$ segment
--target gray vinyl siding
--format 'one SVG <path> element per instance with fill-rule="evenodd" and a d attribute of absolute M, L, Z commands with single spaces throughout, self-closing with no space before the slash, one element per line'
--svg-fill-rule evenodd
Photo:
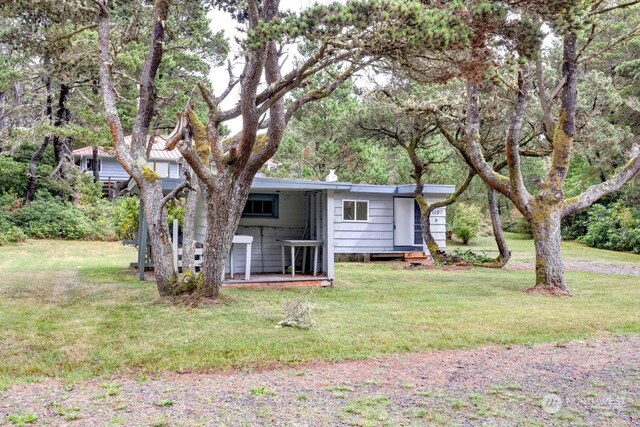
<path fill-rule="evenodd" d="M 127 173 L 122 167 L 118 161 L 114 158 L 101 158 L 102 165 L 102 169 L 99 175 L 101 181 L 108 181 L 110 177 L 111 181 L 125 181 L 129 179 L 129 175 Z"/>
<path fill-rule="evenodd" d="M 100 159 L 102 164 L 102 169 L 100 173 L 100 181 L 107 181 L 110 179 L 113 181 L 127 181 L 130 177 L 128 174 L 116 159 L 111 157 L 106 158 L 104 157 Z M 175 162 L 169 162 L 169 178 L 180 178 L 179 171 L 179 165 Z M 85 157 L 81 163 L 81 167 L 84 171 L 87 166 L 87 160 Z"/>
<path fill-rule="evenodd" d="M 276 273 L 281 272 L 281 240 L 296 239 L 301 239 L 305 230 L 305 200 L 305 192 L 283 192 L 279 193 L 279 218 L 242 218 L 236 234 L 253 236 L 251 269 L 252 273 Z M 235 272 L 240 274 L 244 273 L 246 253 L 246 245 L 238 244 L 233 247 Z M 204 216 L 204 208 L 200 201 L 197 212 L 195 237 L 196 241 L 204 242 L 205 237 L 206 220 Z M 296 259 L 299 268 L 302 261 L 302 248 L 295 248 L 298 253 Z M 285 264 L 290 266 L 290 248 L 286 248 Z M 319 248 L 319 270 L 322 270 L 322 249 Z M 312 251 L 309 247 L 307 260 L 311 259 Z M 323 227 L 319 227 L 320 236 L 324 233 Z M 305 239 L 310 239 L 308 229 Z M 325 217 L 321 213 L 320 222 Z M 273 194 L 266 190 L 264 194 Z M 313 234 L 310 238 L 316 238 Z M 319 204 L 326 206 L 323 202 Z M 227 262 L 227 272 L 229 267 Z"/>
<path fill-rule="evenodd" d="M 170 163 L 169 166 L 169 178 L 180 178 L 179 173 L 178 163 Z"/>
<path fill-rule="evenodd" d="M 335 196 L 334 221 L 334 247 L 335 253 L 382 253 L 395 251 L 393 235 L 394 213 L 393 204 L 394 194 L 356 193 L 344 191 L 336 191 Z M 369 222 L 347 222 L 342 219 L 343 200 L 369 200 Z M 431 221 L 433 235 L 441 248 L 446 247 L 446 212 L 444 208 L 432 212 Z M 435 200 L 427 197 L 429 201 Z"/>

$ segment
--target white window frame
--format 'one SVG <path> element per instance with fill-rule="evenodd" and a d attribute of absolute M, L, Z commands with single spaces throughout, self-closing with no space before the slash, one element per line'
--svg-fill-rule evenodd
<path fill-rule="evenodd" d="M 86 158 L 85 161 L 85 171 L 86 171 L 92 172 L 92 169 L 89 169 L 88 163 L 94 159 L 90 158 Z M 98 165 L 98 173 L 102 173 L 102 159 L 100 158 L 97 159 Z"/>
<path fill-rule="evenodd" d="M 170 173 L 171 173 L 170 169 L 169 162 L 161 161 L 148 161 L 148 166 L 157 173 L 160 178 L 170 178 Z M 157 169 L 157 164 L 163 164 L 167 165 L 167 172 L 165 176 L 161 175 L 160 174 Z"/>
<path fill-rule="evenodd" d="M 342 199 L 342 221 L 345 222 L 367 223 L 370 222 L 370 200 L 362 200 Z M 367 215 L 366 220 L 360 220 L 356 219 L 358 215 L 357 214 L 357 202 L 362 202 L 366 203 L 367 209 Z M 345 213 L 345 202 L 354 202 L 354 220 L 345 219 L 344 213 Z"/>

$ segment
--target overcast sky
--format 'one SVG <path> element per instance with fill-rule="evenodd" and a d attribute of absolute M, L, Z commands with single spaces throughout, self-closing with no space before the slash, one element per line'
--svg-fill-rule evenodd
<path fill-rule="evenodd" d="M 217 31 L 224 30 L 226 38 L 231 42 L 231 47 L 232 51 L 230 57 L 232 60 L 238 54 L 238 50 L 233 41 L 238 33 L 237 29 L 238 25 L 227 13 L 219 11 L 212 11 L 209 15 L 211 27 L 213 31 Z M 228 84 L 229 78 L 226 64 L 223 66 L 215 68 L 211 71 L 210 76 L 216 95 L 220 94 Z M 327 4 L 336 0 L 280 0 L 280 10 L 287 10 L 298 11 L 316 4 Z M 238 101 L 238 92 L 236 89 L 234 93 L 230 94 L 221 106 L 224 109 L 233 107 Z M 241 119 L 225 123 L 231 128 L 232 132 L 240 131 L 241 125 Z M 235 65 L 235 74 L 237 75 L 241 72 L 242 66 L 242 58 Z"/>

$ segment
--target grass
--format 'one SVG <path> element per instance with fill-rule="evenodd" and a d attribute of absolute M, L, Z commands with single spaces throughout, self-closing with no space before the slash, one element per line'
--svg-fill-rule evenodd
<path fill-rule="evenodd" d="M 593 248 L 584 245 L 575 241 L 562 242 L 562 255 L 564 260 L 601 262 L 601 263 L 621 265 L 629 264 L 638 266 L 640 263 L 640 255 L 627 252 L 619 252 Z M 527 235 L 512 233 L 505 233 L 508 240 L 509 247 L 512 252 L 511 262 L 526 263 L 535 263 L 534 243 L 531 237 Z M 498 252 L 493 236 L 473 238 L 467 246 L 457 241 L 448 241 L 448 250 L 459 248 L 463 250 L 470 249 L 475 252 L 486 252 L 487 256 L 494 258 L 497 256 Z"/>
<path fill-rule="evenodd" d="M 454 271 L 406 269 L 397 264 L 337 264 L 335 289 L 289 290 L 224 289 L 222 301 L 214 307 L 193 308 L 173 307 L 157 302 L 154 283 L 140 282 L 126 267 L 135 257 L 135 250 L 116 243 L 92 242 L 29 241 L 24 244 L 0 248 L 0 375 L 0 390 L 16 382 L 36 381 L 44 377 L 59 377 L 71 383 L 82 378 L 131 372 L 143 378 L 158 371 L 190 372 L 237 368 L 249 368 L 323 360 L 330 361 L 362 358 L 375 355 L 447 348 L 469 348 L 489 343 L 508 344 L 530 344 L 540 342 L 557 342 L 612 333 L 640 333 L 640 320 L 637 310 L 640 294 L 637 277 L 566 272 L 574 298 L 552 298 L 522 293 L 533 281 L 532 271 L 500 271 L 481 269 Z M 279 312 L 283 303 L 300 298 L 313 302 L 315 323 L 311 329 L 274 328 L 277 321 L 264 316 L 264 311 Z M 640 263 L 639 255 L 595 250 L 573 243 L 564 244 L 566 258 L 617 263 Z M 532 260 L 532 241 L 509 235 L 514 261 Z M 119 393 L 115 384 L 106 382 L 105 395 Z M 473 249 L 487 247 L 487 238 L 474 243 Z"/>

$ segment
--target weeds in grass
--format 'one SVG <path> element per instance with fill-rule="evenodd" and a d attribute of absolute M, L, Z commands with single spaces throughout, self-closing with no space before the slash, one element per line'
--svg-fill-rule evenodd
<path fill-rule="evenodd" d="M 151 422 L 150 426 L 153 427 L 168 427 L 170 424 L 168 420 L 164 416 L 160 416 Z"/>
<path fill-rule="evenodd" d="M 469 404 L 461 400 L 457 399 L 451 402 L 451 407 L 454 409 L 459 410 L 465 408 L 469 406 Z"/>
<path fill-rule="evenodd" d="M 7 420 L 11 423 L 17 426 L 23 426 L 27 424 L 32 424 L 36 423 L 38 419 L 38 415 L 33 412 L 26 412 L 19 414 L 12 414 L 8 415 Z"/>
<path fill-rule="evenodd" d="M 54 405 L 54 409 L 57 415 L 63 417 L 65 421 L 70 421 L 77 420 L 81 418 L 80 409 L 79 407 L 65 407 L 61 405 Z"/>
<path fill-rule="evenodd" d="M 268 406 L 262 406 L 256 411 L 256 415 L 262 418 L 267 418 L 271 416 L 272 411 L 270 407 Z"/>
<path fill-rule="evenodd" d="M 174 403 L 173 400 L 169 399 L 163 399 L 156 402 L 155 401 L 155 406 L 162 407 L 168 407 L 173 406 Z"/>
<path fill-rule="evenodd" d="M 324 387 L 325 390 L 330 391 L 341 391 L 352 392 L 355 390 L 352 386 L 342 385 L 332 385 L 334 386 L 330 386 Z"/>
<path fill-rule="evenodd" d="M 106 397 L 110 397 L 118 395 L 120 393 L 120 389 L 121 385 L 118 383 L 104 383 L 99 386 L 105 390 L 104 396 L 105 395 Z"/>
<path fill-rule="evenodd" d="M 277 323 L 277 327 L 290 327 L 300 329 L 309 329 L 315 322 L 312 316 L 312 304 L 308 301 L 297 298 L 285 302 L 282 307 L 284 319 Z"/>
<path fill-rule="evenodd" d="M 256 386 L 258 387 L 254 387 L 249 390 L 252 395 L 263 396 L 276 396 L 277 394 L 275 391 L 267 387 L 263 386 Z"/>
<path fill-rule="evenodd" d="M 511 391 L 518 391 L 522 390 L 522 386 L 518 383 L 514 383 L 509 383 L 505 385 L 505 389 Z"/>
<path fill-rule="evenodd" d="M 427 409 L 423 408 L 414 408 L 414 409 L 412 412 L 412 416 L 415 418 L 423 418 L 427 416 L 429 412 Z"/>
<path fill-rule="evenodd" d="M 108 423 L 109 426 L 121 426 L 125 425 L 125 421 L 123 417 L 122 416 L 118 416 L 109 420 Z"/>
<path fill-rule="evenodd" d="M 385 421 L 389 416 L 386 408 L 389 406 L 390 402 L 389 398 L 384 396 L 374 396 L 372 397 L 368 397 L 351 400 L 348 404 L 344 411 L 347 414 L 357 415 L 367 421 Z"/>

